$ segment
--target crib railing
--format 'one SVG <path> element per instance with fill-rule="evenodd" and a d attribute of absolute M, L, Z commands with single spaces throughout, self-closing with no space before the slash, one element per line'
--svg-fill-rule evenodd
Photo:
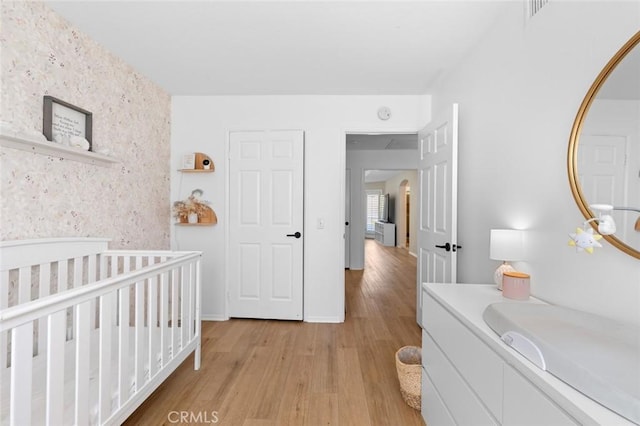
<path fill-rule="evenodd" d="M 46 358 L 45 422 L 54 425 L 65 423 L 64 389 L 65 385 L 65 357 L 74 356 L 74 370 L 73 424 L 111 424 L 123 421 L 191 352 L 195 351 L 195 369 L 200 366 L 200 252 L 144 251 L 100 251 L 101 247 L 90 249 L 82 249 L 68 257 L 54 259 L 51 252 L 33 255 L 31 259 L 3 258 L 1 267 L 2 290 L 0 298 L 0 370 L 10 369 L 9 424 L 32 424 L 32 374 L 34 356 Z M 91 370 L 97 368 L 97 401 L 91 401 L 90 378 Z M 92 337 L 97 334 L 98 364 L 91 366 Z M 91 419 L 91 406 L 96 406 L 97 419 Z M 12 276 L 17 276 L 16 284 L 11 288 Z M 5 383 L 1 391 L 7 392 Z"/>

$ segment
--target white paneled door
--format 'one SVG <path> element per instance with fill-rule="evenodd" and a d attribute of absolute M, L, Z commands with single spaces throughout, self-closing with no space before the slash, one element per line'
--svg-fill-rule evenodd
<path fill-rule="evenodd" d="M 350 192 L 351 180 L 351 169 L 346 169 L 345 179 L 346 183 L 345 188 L 345 230 L 344 234 L 345 244 L 345 269 L 350 268 L 350 222 L 351 209 L 350 202 L 351 196 Z"/>
<path fill-rule="evenodd" d="M 456 283 L 456 256 L 458 248 L 457 241 L 457 185 L 458 105 L 454 104 L 449 110 L 439 115 L 418 133 L 419 141 L 419 182 L 420 200 L 418 232 L 417 301 L 417 321 L 421 325 L 422 317 L 422 296 L 421 285 L 425 282 Z"/>
<path fill-rule="evenodd" d="M 230 133 L 230 148 L 229 269 L 229 316 L 234 317 L 297 320 L 303 320 L 303 187 L 304 133 L 300 131 L 247 131 Z"/>
<path fill-rule="evenodd" d="M 579 154 L 577 158 L 577 167 L 579 175 L 579 181 L 582 192 L 587 200 L 594 204 L 608 204 L 616 206 L 628 206 L 627 194 L 628 176 L 631 176 L 627 164 L 627 135 L 604 135 L 584 134 L 580 136 L 579 147 Z M 615 221 L 619 224 L 633 224 L 634 216 L 629 212 L 617 211 L 613 213 Z M 632 241 L 634 235 L 628 235 L 634 232 L 632 226 L 621 226 L 616 233 L 624 241 Z"/>

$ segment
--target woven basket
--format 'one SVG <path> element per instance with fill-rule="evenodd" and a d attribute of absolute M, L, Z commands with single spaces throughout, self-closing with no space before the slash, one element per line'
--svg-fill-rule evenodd
<path fill-rule="evenodd" d="M 421 375 L 422 371 L 421 362 L 421 348 L 413 346 L 404 346 L 397 351 L 395 355 L 396 363 L 396 368 L 400 385 L 401 394 L 405 402 L 411 407 L 417 410 L 421 410 Z"/>

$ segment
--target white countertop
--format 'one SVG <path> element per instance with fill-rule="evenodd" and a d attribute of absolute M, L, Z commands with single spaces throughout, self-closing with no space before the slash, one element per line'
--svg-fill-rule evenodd
<path fill-rule="evenodd" d="M 484 309 L 490 304 L 499 302 L 516 303 L 545 303 L 532 297 L 527 301 L 517 301 L 505 298 L 495 285 L 475 284 L 447 284 L 423 283 L 423 289 L 503 359 L 550 397 L 558 405 L 583 424 L 604 425 L 632 425 L 632 423 L 584 395 L 549 373 L 540 369 L 516 351 L 502 342 L 499 337 L 483 320 Z"/>

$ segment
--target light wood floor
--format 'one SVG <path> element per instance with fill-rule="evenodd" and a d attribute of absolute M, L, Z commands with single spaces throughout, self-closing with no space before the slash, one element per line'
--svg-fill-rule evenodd
<path fill-rule="evenodd" d="M 189 357 L 127 421 L 127 425 L 144 425 L 175 424 L 181 411 L 189 412 L 194 424 L 200 415 L 201 423 L 238 426 L 325 425 L 424 425 L 419 412 L 406 405 L 400 395 L 394 356 L 397 349 L 405 345 L 421 346 L 421 331 L 415 320 L 416 259 L 405 249 L 384 247 L 372 240 L 366 240 L 365 271 L 345 271 L 347 314 L 343 324 L 320 324 L 297 322 L 235 319 L 224 322 L 204 322 L 202 328 L 202 368 L 198 371 L 193 371 L 193 357 Z"/>

